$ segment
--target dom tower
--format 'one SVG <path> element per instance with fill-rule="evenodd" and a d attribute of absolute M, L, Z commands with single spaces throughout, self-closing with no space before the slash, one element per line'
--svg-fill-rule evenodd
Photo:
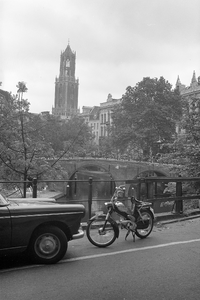
<path fill-rule="evenodd" d="M 76 53 L 72 51 L 69 44 L 64 52 L 61 52 L 60 61 L 60 73 L 58 79 L 56 76 L 55 85 L 55 93 L 54 108 L 52 108 L 52 114 L 59 116 L 64 119 L 69 118 L 78 112 L 78 91 L 79 81 L 75 77 L 75 75 Z"/>

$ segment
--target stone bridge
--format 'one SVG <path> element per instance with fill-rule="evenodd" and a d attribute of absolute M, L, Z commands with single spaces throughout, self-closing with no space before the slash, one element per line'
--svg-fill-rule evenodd
<path fill-rule="evenodd" d="M 108 173 L 112 179 L 112 180 L 117 181 L 132 180 L 139 176 L 143 177 L 148 176 L 165 176 L 170 177 L 170 173 L 168 167 L 157 163 L 142 162 L 134 161 L 128 161 L 118 160 L 106 159 L 78 158 L 72 159 L 64 159 L 60 160 L 60 164 L 67 170 L 69 175 L 68 179 L 72 179 L 75 173 L 82 169 L 89 168 L 98 168 L 104 172 Z"/>
<path fill-rule="evenodd" d="M 62 159 L 58 161 L 67 172 L 68 176 L 67 180 L 71 180 L 70 184 L 66 186 L 66 183 L 59 185 L 60 191 L 62 190 L 62 196 L 59 200 L 71 202 L 69 201 L 79 201 L 76 203 L 82 203 L 86 208 L 86 215 L 84 220 L 88 219 L 92 211 L 100 211 L 104 209 L 104 203 L 105 199 L 110 199 L 111 194 L 114 186 L 111 184 L 111 180 L 117 185 L 123 184 L 128 180 L 133 180 L 139 177 L 157 176 L 168 177 L 174 176 L 170 172 L 167 165 L 163 165 L 155 163 L 132 161 L 105 159 L 79 158 L 74 158 L 72 159 Z M 162 183 L 154 186 L 154 184 L 140 185 L 140 195 L 147 195 L 151 199 L 153 194 L 162 193 L 164 187 Z M 90 195 L 90 185 L 88 185 L 87 177 L 92 176 L 94 180 L 92 184 L 92 190 Z M 126 187 L 128 193 L 131 186 L 130 182 Z M 154 208 L 156 212 L 161 210 L 159 209 L 155 206 Z M 75 174 L 77 174 L 77 181 L 75 180 Z M 97 177 L 102 178 L 98 181 Z M 88 200 L 91 196 L 91 202 Z"/>

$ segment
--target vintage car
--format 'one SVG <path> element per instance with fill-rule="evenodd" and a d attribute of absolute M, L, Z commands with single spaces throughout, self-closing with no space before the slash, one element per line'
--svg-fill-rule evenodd
<path fill-rule="evenodd" d="M 58 204 L 55 200 L 47 199 L 28 199 L 7 199 L 2 195 L 0 193 L 0 256 L 11 253 L 17 253 L 26 251 L 33 262 L 45 264 L 52 264 L 57 262 L 62 259 L 66 252 L 68 245 L 68 241 L 75 239 L 82 238 L 84 234 L 80 223 L 85 214 L 85 209 L 83 205 L 79 204 Z"/>

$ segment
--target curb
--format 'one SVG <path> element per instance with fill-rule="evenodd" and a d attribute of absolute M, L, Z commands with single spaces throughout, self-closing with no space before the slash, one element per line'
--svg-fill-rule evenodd
<path fill-rule="evenodd" d="M 200 211 L 198 208 L 198 210 L 182 214 L 168 214 L 161 216 L 157 215 L 157 217 L 155 214 L 155 222 L 157 223 L 168 224 L 178 222 L 194 219 L 199 218 L 200 216 Z"/>

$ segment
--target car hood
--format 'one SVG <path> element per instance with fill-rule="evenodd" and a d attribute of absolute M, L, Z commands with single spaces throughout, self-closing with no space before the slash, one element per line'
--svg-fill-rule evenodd
<path fill-rule="evenodd" d="M 10 211 L 33 211 L 31 212 L 38 211 L 63 211 L 73 212 L 73 211 L 85 213 L 85 207 L 81 204 L 77 204 L 57 203 L 55 199 L 47 198 L 12 198 L 7 200 L 10 202 L 8 207 Z"/>

